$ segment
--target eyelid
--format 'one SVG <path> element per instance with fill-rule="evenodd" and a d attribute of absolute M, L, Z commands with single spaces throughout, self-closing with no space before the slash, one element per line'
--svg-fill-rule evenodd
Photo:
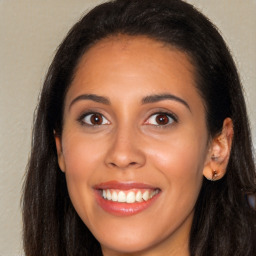
<path fill-rule="evenodd" d="M 174 113 L 166 111 L 159 111 L 155 112 L 148 117 L 145 122 L 146 125 L 153 125 L 159 127 L 163 127 L 168 126 L 174 123 L 175 122 L 177 123 L 178 122 L 178 118 Z M 169 119 L 171 118 L 173 121 L 166 124 L 160 125 L 162 124 L 153 124 L 147 123 L 149 119 L 154 118 L 152 117 L 156 116 L 159 115 L 166 115 L 168 118 Z"/>
<path fill-rule="evenodd" d="M 81 115 L 80 116 L 78 119 L 79 122 L 83 125 L 85 125 L 91 127 L 98 127 L 104 125 L 110 124 L 110 122 L 102 113 L 95 111 L 89 111 L 87 112 L 86 112 Z M 91 115 L 99 115 L 104 119 L 106 120 L 106 123 L 100 124 L 99 125 L 95 124 L 91 124 L 89 123 L 84 121 L 85 118 L 90 116 Z"/>
<path fill-rule="evenodd" d="M 168 110 L 164 110 L 160 109 L 162 110 L 154 111 L 144 122 L 144 124 L 149 125 L 153 125 L 159 127 L 163 127 L 168 126 L 174 123 L 174 122 L 178 123 L 178 119 L 177 115 L 172 112 Z M 77 121 L 83 125 L 85 125 L 91 127 L 99 127 L 99 126 L 111 124 L 111 122 L 105 116 L 105 115 L 98 111 L 91 110 L 87 110 L 87 111 L 81 114 L 77 120 Z M 165 115 L 169 118 L 167 119 L 171 119 L 174 121 L 170 121 L 166 124 L 152 124 L 148 123 L 148 120 L 153 117 L 158 115 Z M 100 124 L 90 124 L 89 122 L 85 122 L 84 120 L 85 118 L 90 116 L 91 115 L 97 115 L 97 114 L 101 116 L 104 120 L 104 123 Z"/>

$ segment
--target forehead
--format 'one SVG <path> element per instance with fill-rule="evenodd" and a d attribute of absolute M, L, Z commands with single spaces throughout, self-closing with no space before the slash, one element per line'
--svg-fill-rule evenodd
<path fill-rule="evenodd" d="M 120 90 L 128 94 L 136 92 L 136 95 L 151 93 L 166 92 L 171 92 L 185 97 L 189 97 L 193 94 L 198 97 L 195 81 L 195 69 L 191 62 L 189 57 L 184 53 L 171 46 L 165 44 L 142 36 L 136 37 L 120 35 L 104 39 L 100 41 L 90 48 L 82 57 L 76 69 L 74 78 L 67 95 L 66 102 L 72 101 L 72 97 L 78 96 L 79 93 L 90 93 L 111 94 Z"/>
<path fill-rule="evenodd" d="M 98 68 L 105 68 L 108 66 L 111 68 L 115 66 L 121 67 L 122 64 L 128 71 L 129 67 L 129 64 L 133 65 L 137 68 L 142 65 L 145 68 L 154 68 L 164 66 L 169 67 L 170 61 L 175 61 L 177 67 L 183 67 L 179 70 L 183 72 L 185 71 L 190 73 L 194 77 L 195 71 L 189 56 L 183 52 L 172 46 L 162 42 L 154 40 L 144 36 L 135 36 L 119 35 L 103 39 L 91 47 L 84 55 L 81 59 L 76 69 L 75 78 L 81 74 L 88 70 L 88 76 L 90 71 L 94 71 L 94 67 Z"/>

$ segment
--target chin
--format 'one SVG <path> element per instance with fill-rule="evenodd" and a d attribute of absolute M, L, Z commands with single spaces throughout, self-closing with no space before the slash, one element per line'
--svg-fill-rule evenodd
<path fill-rule="evenodd" d="M 123 254 L 126 253 L 136 253 L 146 251 L 155 246 L 160 241 L 156 241 L 156 239 L 148 238 L 145 239 L 145 235 L 143 236 L 137 236 L 133 233 L 134 234 L 127 234 L 120 236 L 112 237 L 112 239 L 104 239 L 104 241 L 99 241 L 101 245 L 103 252 L 111 251 L 114 252 Z"/>

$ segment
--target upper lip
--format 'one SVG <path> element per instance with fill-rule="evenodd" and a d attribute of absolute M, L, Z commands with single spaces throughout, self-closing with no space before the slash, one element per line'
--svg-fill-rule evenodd
<path fill-rule="evenodd" d="M 94 186 L 94 190 L 95 189 L 101 190 L 110 189 L 127 190 L 136 188 L 139 189 L 156 189 L 158 188 L 151 185 L 143 183 L 134 182 L 134 181 L 123 182 L 112 180 L 114 181 L 109 181 L 98 184 Z"/>

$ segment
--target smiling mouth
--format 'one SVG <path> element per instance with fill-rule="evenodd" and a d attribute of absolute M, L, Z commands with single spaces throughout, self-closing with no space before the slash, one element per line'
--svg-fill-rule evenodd
<path fill-rule="evenodd" d="M 130 203 L 140 203 L 146 201 L 147 201 L 157 195 L 160 191 L 159 189 L 133 189 L 127 190 L 109 189 L 105 189 L 101 190 L 101 195 L 103 199 L 115 202 L 132 204 Z"/>
<path fill-rule="evenodd" d="M 161 189 L 143 183 L 127 182 L 110 181 L 94 186 L 95 198 L 99 206 L 106 212 L 113 215 L 120 216 L 129 216 L 134 215 L 146 210 L 148 208 L 159 198 L 161 193 Z"/>

